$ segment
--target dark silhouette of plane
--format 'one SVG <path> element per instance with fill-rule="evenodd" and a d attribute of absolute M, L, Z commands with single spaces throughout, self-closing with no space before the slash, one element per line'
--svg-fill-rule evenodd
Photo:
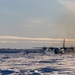
<path fill-rule="evenodd" d="M 55 54 L 62 53 L 60 54 L 64 54 L 66 51 L 66 53 L 71 52 L 73 52 L 75 49 L 74 47 L 67 47 L 65 46 L 66 42 L 66 41 L 67 40 L 63 39 L 62 47 L 45 47 L 47 46 L 41 47 L 33 47 L 39 49 L 43 49 L 44 53 L 47 49 L 49 51 L 53 50 Z"/>

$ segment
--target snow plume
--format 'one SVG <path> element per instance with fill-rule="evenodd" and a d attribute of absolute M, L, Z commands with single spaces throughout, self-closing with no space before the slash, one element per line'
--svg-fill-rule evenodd
<path fill-rule="evenodd" d="M 58 19 L 56 20 L 57 22 L 57 26 L 58 24 L 60 28 L 61 26 L 61 33 L 63 34 L 65 34 L 63 35 L 67 38 L 75 38 L 74 32 L 75 28 L 75 0 L 57 0 L 63 7 L 64 11 L 57 16 Z M 64 33 L 62 33 L 62 32 L 63 32 Z M 71 39 L 71 41 L 72 41 L 72 40 Z"/>
<path fill-rule="evenodd" d="M 70 10 L 74 11 L 75 13 L 75 0 L 57 0 L 57 1 L 65 6 Z"/>

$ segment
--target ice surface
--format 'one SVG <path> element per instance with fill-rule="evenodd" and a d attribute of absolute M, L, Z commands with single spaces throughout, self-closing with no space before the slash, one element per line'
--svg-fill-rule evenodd
<path fill-rule="evenodd" d="M 25 55 L 22 53 L 3 53 L 1 54 L 0 55 L 0 75 L 75 75 L 75 55 L 73 54 L 54 54 L 50 53 L 48 54 L 34 53 L 25 54 Z"/>

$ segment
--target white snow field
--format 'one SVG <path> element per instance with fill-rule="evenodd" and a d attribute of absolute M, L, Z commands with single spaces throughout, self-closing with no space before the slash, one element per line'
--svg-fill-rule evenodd
<path fill-rule="evenodd" d="M 0 55 L 0 75 L 75 75 L 75 55 L 73 54 L 56 54 L 50 53 L 46 54 L 36 53 L 32 53 L 24 55 L 23 53 L 3 53 L 1 54 Z"/>

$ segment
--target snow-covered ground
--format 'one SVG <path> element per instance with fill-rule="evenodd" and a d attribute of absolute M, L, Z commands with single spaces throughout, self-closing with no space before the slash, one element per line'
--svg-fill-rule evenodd
<path fill-rule="evenodd" d="M 32 53 L 24 55 L 23 53 L 3 53 L 5 54 L 0 54 L 0 75 L 75 75 L 75 55 L 73 54 L 56 54 L 50 53 L 46 54 L 36 53 Z"/>

